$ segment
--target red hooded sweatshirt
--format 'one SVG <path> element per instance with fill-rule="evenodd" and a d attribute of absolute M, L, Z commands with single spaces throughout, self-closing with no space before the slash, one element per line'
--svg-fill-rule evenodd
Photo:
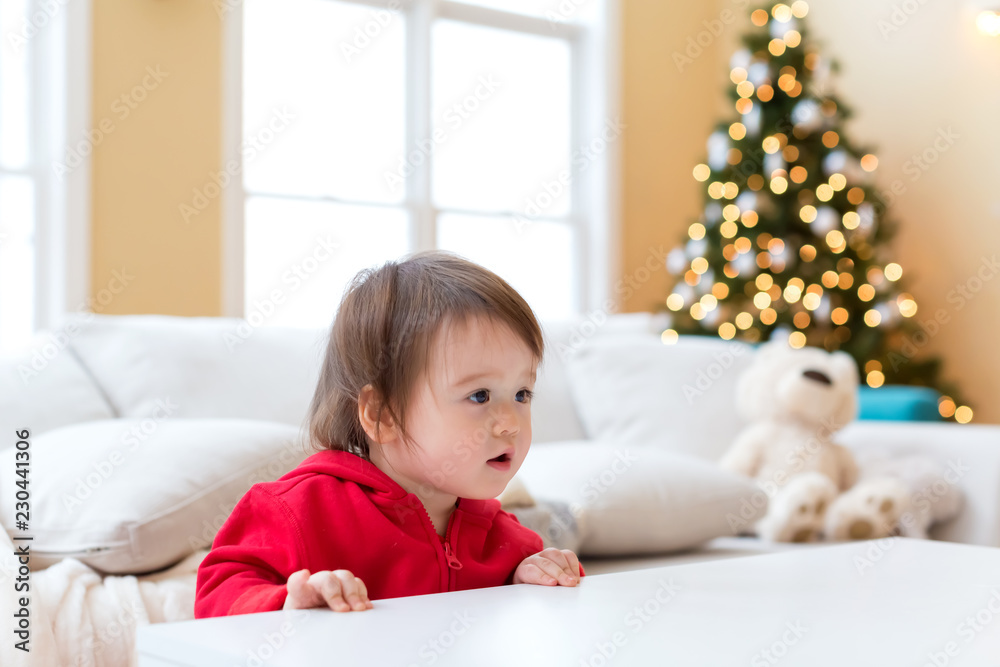
<path fill-rule="evenodd" d="M 239 502 L 219 532 L 198 571 L 194 616 L 198 618 L 278 610 L 284 606 L 288 576 L 301 569 L 316 571 L 346 569 L 365 582 L 371 600 L 503 585 L 509 583 L 521 560 L 543 549 L 541 538 L 500 508 L 498 500 L 460 500 L 450 519 L 445 538 L 439 537 L 422 503 L 374 465 L 351 453 L 327 450 L 311 456 L 277 481 L 255 484 Z"/>

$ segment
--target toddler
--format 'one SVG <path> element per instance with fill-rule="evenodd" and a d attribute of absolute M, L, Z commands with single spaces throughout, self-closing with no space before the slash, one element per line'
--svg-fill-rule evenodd
<path fill-rule="evenodd" d="M 338 611 L 371 609 L 371 600 L 518 583 L 576 586 L 583 572 L 573 551 L 542 548 L 542 539 L 500 508 L 496 499 L 522 464 L 531 443 L 531 394 L 544 346 L 540 328 L 529 306 L 505 281 L 483 267 L 444 252 L 427 252 L 360 273 L 348 288 L 335 318 L 309 417 L 310 439 L 318 451 L 277 481 L 254 485 L 235 507 L 198 570 L 195 609 L 197 618 L 285 609 L 325 607 Z"/>

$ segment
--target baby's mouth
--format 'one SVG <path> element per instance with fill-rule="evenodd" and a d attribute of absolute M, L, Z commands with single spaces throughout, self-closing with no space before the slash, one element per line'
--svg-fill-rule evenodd
<path fill-rule="evenodd" d="M 489 463 L 506 463 L 510 461 L 510 456 L 507 452 L 488 460 Z"/>

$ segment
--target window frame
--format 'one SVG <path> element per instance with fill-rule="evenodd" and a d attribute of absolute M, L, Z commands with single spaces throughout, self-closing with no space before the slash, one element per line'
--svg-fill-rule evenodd
<path fill-rule="evenodd" d="M 34 203 L 35 215 L 32 245 L 34 259 L 34 295 L 32 331 L 55 328 L 63 322 L 67 314 L 87 309 L 90 285 L 90 235 L 91 167 L 89 155 L 83 156 L 80 164 L 61 177 L 55 167 L 64 161 L 67 147 L 88 137 L 91 115 L 91 0 L 79 0 L 59 5 L 53 14 L 41 0 L 31 0 L 28 17 L 47 16 L 25 43 L 29 65 L 29 113 L 31 120 L 28 164 L 22 169 L 4 169 L 2 173 L 28 176 L 34 183 Z M 11 48 L 12 42 L 6 39 L 3 48 Z"/>
<path fill-rule="evenodd" d="M 406 100 L 404 155 L 418 149 L 417 142 L 431 135 L 431 31 L 436 18 L 568 40 L 572 56 L 571 148 L 575 151 L 601 135 L 607 123 L 620 121 L 619 44 L 619 0 L 587 0 L 600 3 L 600 20 L 593 24 L 567 23 L 448 0 L 412 0 L 401 9 L 405 16 Z M 574 312 L 580 315 L 594 311 L 615 312 L 623 306 L 612 277 L 621 274 L 620 186 L 619 181 L 622 139 L 619 135 L 588 163 L 587 170 L 573 172 L 573 193 L 568 221 L 574 229 Z M 243 1 L 229 4 L 224 18 L 223 162 L 238 161 L 241 175 L 226 189 L 222 201 L 223 230 L 222 287 L 223 315 L 234 317 L 245 316 L 245 204 L 247 196 L 242 177 L 242 155 Z M 452 210 L 434 207 L 431 189 L 432 161 L 426 159 L 406 180 L 405 199 L 399 206 L 411 216 L 409 247 L 414 251 L 436 248 L 437 217 Z M 386 0 L 339 0 L 376 9 L 386 9 Z"/>

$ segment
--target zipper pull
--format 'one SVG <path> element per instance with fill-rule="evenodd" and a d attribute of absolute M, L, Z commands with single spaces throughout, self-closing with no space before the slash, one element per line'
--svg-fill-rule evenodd
<path fill-rule="evenodd" d="M 445 554 L 449 567 L 458 570 L 462 569 L 463 565 L 457 558 L 453 552 L 451 548 L 450 543 L 444 541 L 444 548 Z"/>

